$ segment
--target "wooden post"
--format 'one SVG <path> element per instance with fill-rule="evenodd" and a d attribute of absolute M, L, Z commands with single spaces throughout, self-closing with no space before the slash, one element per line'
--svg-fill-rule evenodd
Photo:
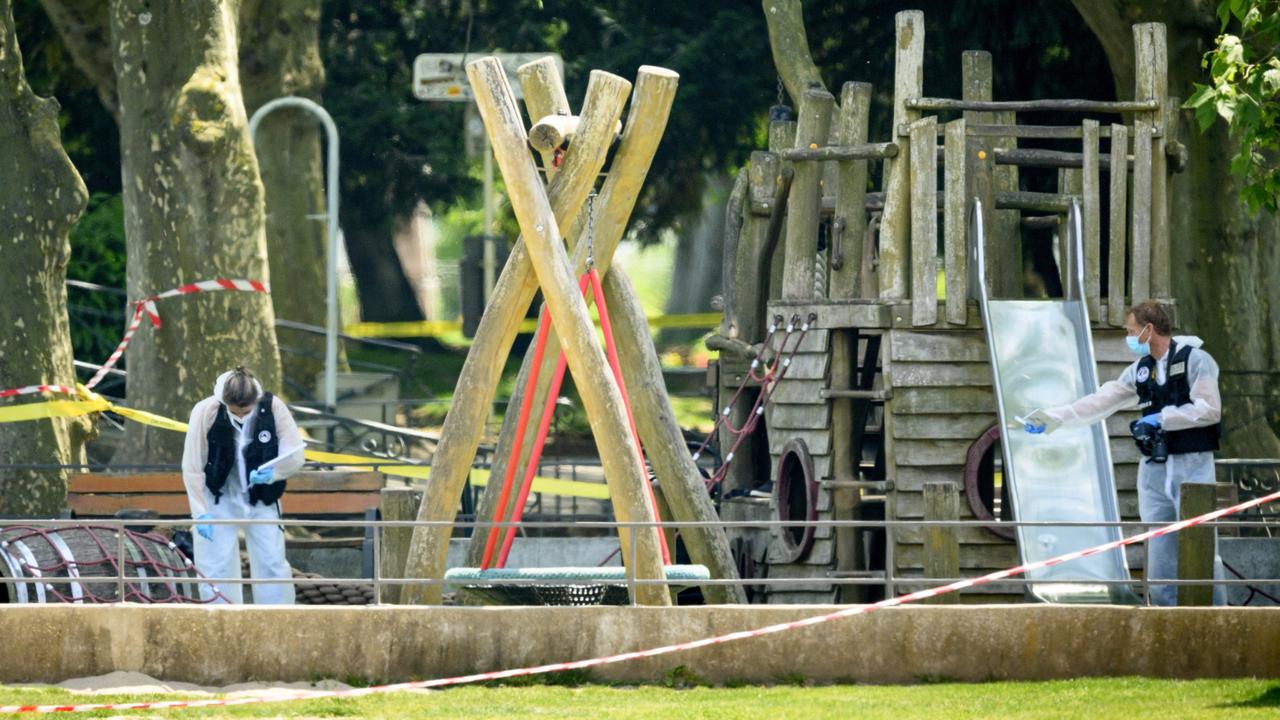
<path fill-rule="evenodd" d="M 524 241 L 518 240 L 494 288 L 457 382 L 454 403 L 447 414 L 433 461 L 432 481 L 429 485 L 417 518 L 424 521 L 449 521 L 455 517 L 461 493 L 473 463 L 505 361 L 525 313 L 538 287 Z M 561 169 L 551 183 L 549 193 L 554 202 L 558 222 L 569 223 L 579 212 L 603 164 L 613 131 L 626 99 L 628 82 L 601 75 L 596 92 L 589 91 L 581 113 L 583 120 L 576 143 L 565 154 Z M 406 567 L 406 577 L 442 578 L 447 557 L 448 527 L 416 528 Z M 406 603 L 440 603 L 440 587 L 406 587 L 401 596 Z M 657 142 L 654 138 L 647 148 L 637 146 L 635 152 L 651 158 Z M 602 203 L 602 216 L 610 216 L 612 203 Z M 615 165 L 628 149 L 625 139 L 615 160 Z M 631 203 L 617 202 L 629 214 Z"/>
<path fill-rule="evenodd" d="M 1133 25 L 1135 56 L 1135 100 L 1154 100 L 1160 103 L 1160 109 L 1147 115 L 1155 134 L 1150 145 L 1151 168 L 1150 199 L 1150 296 L 1163 299 L 1171 296 L 1170 275 L 1170 237 L 1169 233 L 1170 213 L 1168 175 L 1166 149 L 1173 123 L 1169 122 L 1170 116 L 1178 111 L 1177 103 L 1171 102 L 1168 91 L 1168 66 L 1166 25 L 1160 23 L 1145 23 Z"/>
<path fill-rule="evenodd" d="M 1151 126 L 1143 121 L 1136 121 L 1134 128 L 1134 168 L 1131 210 L 1132 217 L 1130 259 L 1130 296 L 1134 304 L 1151 298 L 1152 226 L 1152 139 Z"/>
<path fill-rule="evenodd" d="M 1085 284 L 1084 293 L 1091 322 L 1101 322 L 1100 311 L 1101 304 L 1100 289 L 1100 188 L 1099 165 L 1099 125 L 1097 121 L 1085 119 L 1082 125 L 1083 151 L 1082 186 L 1083 191 L 1082 210 L 1083 243 L 1085 258 Z"/>
<path fill-rule="evenodd" d="M 815 291 L 815 260 L 821 200 L 822 163 L 812 162 L 795 163 L 795 176 L 787 208 L 785 258 L 783 276 L 782 297 L 789 299 L 813 299 Z M 809 89 L 804 92 L 800 105 L 794 148 L 815 148 L 828 137 L 834 100 L 830 93 L 820 89 Z"/>
<path fill-rule="evenodd" d="M 946 288 L 946 319 L 950 324 L 966 325 L 969 293 L 968 281 L 967 215 L 966 186 L 966 140 L 965 136 L 966 120 L 960 119 L 946 123 L 944 146 L 944 217 L 943 224 L 944 246 L 944 264 Z"/>
<path fill-rule="evenodd" d="M 1108 322 L 1115 327 L 1123 326 L 1127 308 L 1125 296 L 1125 274 L 1126 242 L 1127 162 L 1112 162 L 1110 174 L 1110 211 L 1108 289 Z M 1113 158 L 1126 156 L 1128 149 L 1128 128 L 1121 124 L 1113 124 L 1111 131 L 1111 153 Z"/>
<path fill-rule="evenodd" d="M 535 123 L 545 117 L 553 115 L 571 115 L 571 109 L 554 59 L 546 56 L 522 65 L 517 70 L 517 76 L 523 91 L 526 109 L 531 123 Z M 553 162 L 554 149 L 540 153 L 548 183 L 558 171 Z"/>
<path fill-rule="evenodd" d="M 400 579 L 405 577 L 404 570 L 413 533 L 413 527 L 395 527 L 382 529 L 381 548 L 381 577 L 391 579 Z M 383 488 L 380 493 L 380 509 L 381 519 L 385 521 L 407 521 L 414 520 L 423 495 L 421 490 L 410 488 Z M 382 601 L 391 604 L 399 604 L 403 586 L 389 585 L 382 588 Z"/>
<path fill-rule="evenodd" d="M 550 115 L 568 116 L 572 113 L 556 64 L 551 57 L 543 57 L 521 66 L 516 72 L 524 93 L 526 109 L 531 123 Z M 501 482 L 486 485 L 477 504 L 476 518 L 510 517 L 510 507 L 519 500 L 514 493 L 509 499 L 508 507 L 498 512 L 495 507 L 501 492 Z M 500 433 L 492 466 L 493 476 L 501 478 L 507 467 L 515 431 Z M 490 529 L 477 527 L 472 534 L 468 549 L 469 563 L 478 566 L 482 561 L 484 548 Z M 558 170 L 553 162 L 554 148 L 541 154 L 547 182 L 551 182 Z M 517 396 L 511 399 L 510 406 L 518 407 L 523 396 L 519 389 L 527 386 L 528 369 L 523 364 L 516 383 Z M 530 443 L 521 449 L 518 466 L 523 467 L 531 455 L 532 447 Z M 545 385 L 541 394 L 535 398 L 535 407 L 541 407 L 545 399 Z M 507 431 L 511 415 L 504 416 L 503 431 Z M 589 87 L 588 97 L 595 96 Z"/>
<path fill-rule="evenodd" d="M 829 297 L 833 299 L 860 298 L 866 296 L 861 280 L 867 218 L 865 203 L 868 169 L 868 160 L 851 160 L 836 163 L 837 173 L 835 211 L 833 225 L 836 229 L 832 246 Z M 842 88 L 840 105 L 832 135 L 833 144 L 851 146 L 868 142 L 871 84 L 847 81 Z"/>
<path fill-rule="evenodd" d="M 1213 580 L 1216 549 L 1214 528 L 1195 526 L 1181 531 L 1177 536 L 1178 550 L 1177 577 L 1183 580 Z M 1216 502 L 1216 485 L 1212 483 L 1183 483 L 1180 492 L 1180 519 L 1184 520 L 1214 511 Z M 1208 606 L 1213 604 L 1213 584 L 1198 585 L 1178 585 L 1177 590 L 1177 605 L 1182 606 Z"/>
<path fill-rule="evenodd" d="M 734 301 L 733 306 L 726 304 L 725 317 L 722 326 L 725 336 L 751 344 L 762 341 L 767 324 L 763 320 L 766 313 L 769 292 L 767 272 L 769 268 L 764 262 L 769 220 L 754 215 L 750 208 L 753 203 L 763 203 L 772 208 L 781 166 L 779 156 L 771 152 L 756 151 L 752 153 L 748 167 L 743 171 L 749 175 L 747 198 L 742 210 L 744 219 L 738 245 L 737 259 L 732 269 L 732 287 L 726 287 L 726 298 L 731 291 Z M 748 361 L 728 358 L 722 352 L 718 365 L 720 373 L 728 379 L 717 387 L 720 408 L 726 408 L 736 395 L 737 387 L 733 373 L 745 372 Z M 760 483 L 759 470 L 751 463 L 731 463 L 723 483 L 723 492 L 750 488 Z M 730 421 L 734 427 L 740 427 L 749 419 L 752 405 L 759 388 L 745 388 L 742 395 L 731 409 Z M 754 457 L 756 438 L 748 435 L 740 448 L 739 457 Z M 720 433 L 721 447 L 729 447 L 736 440 L 731 432 L 722 426 Z"/>
<path fill-rule="evenodd" d="M 966 168 L 965 209 L 966 227 L 973 198 L 981 202 L 984 213 L 986 252 L 986 266 L 975 270 L 972 275 L 979 283 L 984 281 L 993 294 L 998 287 L 1003 288 L 1000 278 L 1004 273 L 1004 259 L 993 243 L 995 218 L 994 149 L 991 138 L 975 136 L 966 138 Z M 967 101 L 992 101 L 992 55 L 985 51 L 965 51 L 962 55 L 962 98 Z M 983 125 L 992 123 L 992 113 L 975 111 L 963 111 L 963 120 L 968 124 Z"/>
<path fill-rule="evenodd" d="M 991 220 L 988 228 L 988 259 L 994 255 L 1000 258 L 1001 265 L 993 270 L 993 279 L 997 297 L 1018 298 L 1023 296 L 1023 248 L 1021 236 L 1021 212 L 1017 210 L 997 210 L 994 204 L 990 214 Z M 995 193 L 1019 191 L 1019 168 L 1011 165 L 999 165 L 993 168 L 993 185 Z M 1017 116 L 1012 110 L 995 113 L 994 119 L 997 124 L 1013 126 L 1017 124 Z M 994 138 L 993 150 L 1017 149 L 1017 137 Z"/>
<path fill-rule="evenodd" d="M 785 264 L 785 252 L 778 252 L 776 248 L 785 247 L 788 243 L 786 232 L 786 214 L 780 206 L 777 211 L 783 214 L 780 220 L 777 240 L 773 244 L 774 249 L 770 258 L 768 293 L 766 301 L 781 298 Z M 777 154 L 794 147 L 797 129 L 797 123 L 793 121 L 778 121 L 770 123 L 768 147 L 770 152 Z M 790 173 L 794 178 L 794 164 L 788 161 L 780 160 L 778 166 L 779 173 Z M 787 184 L 794 191 L 794 179 Z M 776 182 L 780 185 L 782 181 L 780 177 Z M 792 194 L 788 194 L 788 200 Z"/>
<path fill-rule="evenodd" d="M 928 578 L 958 578 L 960 573 L 959 546 L 954 527 L 928 526 L 924 528 L 924 575 Z M 945 481 L 929 481 L 924 484 L 925 521 L 946 521 L 959 519 L 959 501 L 957 488 L 954 483 Z M 948 593 L 925 601 L 931 604 L 956 604 L 960 602 L 959 593 Z"/>
<path fill-rule="evenodd" d="M 1059 260 L 1060 282 L 1065 294 L 1076 282 L 1072 275 L 1072 266 L 1071 261 L 1075 253 L 1074 248 L 1070 247 L 1071 237 L 1066 221 L 1058 224 L 1057 235 L 1059 246 Z M 1060 168 L 1058 172 L 1058 193 L 1065 195 L 1083 196 L 1083 178 L 1081 169 L 1069 168 Z"/>
<path fill-rule="evenodd" d="M 539 175 L 528 155 L 526 131 L 500 61 L 489 56 L 469 63 L 466 69 L 515 214 L 555 328 L 565 346 L 565 354 L 598 445 L 615 512 L 619 521 L 654 521 L 654 513 L 647 496 L 647 474 L 629 430 L 629 424 L 618 385 L 612 375 L 581 294 L 554 213 Z M 664 575 L 656 528 L 619 531 L 624 548 L 635 542 L 635 565 L 627 569 L 638 579 L 661 579 Z M 670 605 L 670 597 L 661 585 L 637 585 L 634 600 L 645 605 Z"/>
<path fill-rule="evenodd" d="M 880 230 L 880 265 L 879 274 L 880 298 L 887 300 L 907 299 L 910 240 L 910 149 L 908 143 L 899 143 L 898 157 L 885 160 L 885 203 Z M 902 11 L 895 14 L 896 36 L 894 103 L 891 137 L 897 138 L 899 128 L 919 118 L 919 112 L 906 109 L 905 101 L 921 97 L 923 93 L 924 18 L 921 11 Z"/>
<path fill-rule="evenodd" d="M 929 116 L 910 124 L 911 210 L 912 326 L 934 325 L 937 321 L 937 155 L 937 116 Z"/>
<path fill-rule="evenodd" d="M 663 517 L 681 521 L 716 522 L 719 518 L 702 478 L 686 446 L 663 381 L 660 364 L 643 307 L 628 277 L 620 268 L 614 268 L 603 279 L 604 290 L 614 328 L 614 335 L 638 433 L 671 513 Z M 712 578 L 729 580 L 739 577 L 725 529 L 718 527 L 687 527 L 679 530 L 692 561 L 706 566 Z M 710 585 L 702 587 L 704 597 L 709 604 L 747 603 L 745 591 L 741 585 Z M 670 552 L 675 553 L 675 542 L 669 541 Z"/>

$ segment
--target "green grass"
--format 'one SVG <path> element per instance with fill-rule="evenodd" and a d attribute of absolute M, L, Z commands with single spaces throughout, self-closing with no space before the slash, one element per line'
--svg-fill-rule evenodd
<path fill-rule="evenodd" d="M 1001 720 L 1024 718 L 1229 718 L 1274 717 L 1280 708 L 1280 682 L 1273 680 L 1211 680 L 1179 681 L 1121 678 L 1024 683 L 928 684 L 909 686 L 748 686 L 727 688 L 642 686 L 636 687 L 534 685 L 519 687 L 465 687 L 429 693 L 404 693 L 345 700 L 330 699 L 219 709 L 137 713 L 109 713 L 116 716 L 255 717 L 483 718 L 535 717 L 583 719 L 620 718 L 667 720 L 674 718 L 794 718 L 808 720 L 816 718 L 997 718 Z M 37 704 L 138 701 L 145 698 L 75 695 L 59 690 L 0 687 L 0 704 Z"/>

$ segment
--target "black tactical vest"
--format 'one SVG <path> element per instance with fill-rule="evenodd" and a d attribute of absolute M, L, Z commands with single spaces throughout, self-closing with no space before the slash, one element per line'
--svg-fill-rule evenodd
<path fill-rule="evenodd" d="M 1158 412 L 1166 406 L 1178 406 L 1191 403 L 1190 386 L 1187 376 L 1187 361 L 1193 348 L 1189 345 L 1181 347 L 1171 340 L 1165 383 L 1162 387 L 1156 380 L 1156 359 L 1149 354 L 1139 360 L 1136 370 L 1136 389 L 1139 399 L 1138 408 L 1144 416 Z M 1169 454 L 1179 454 L 1219 450 L 1220 423 L 1209 426 L 1167 432 Z"/>
<path fill-rule="evenodd" d="M 235 467 L 235 454 L 237 450 L 237 432 L 231 421 L 225 405 L 220 403 L 214 423 L 207 432 L 208 456 L 205 468 L 205 484 L 214 496 L 215 504 L 219 500 L 228 477 Z M 268 391 L 260 399 L 255 408 L 252 419 L 253 436 L 243 452 L 246 475 L 278 455 L 279 447 L 272 404 L 273 396 Z M 249 485 L 249 498 L 251 503 L 274 504 L 285 491 L 285 480 L 278 480 L 269 484 Z M 245 423 L 249 422 L 251 418 L 245 417 Z"/>

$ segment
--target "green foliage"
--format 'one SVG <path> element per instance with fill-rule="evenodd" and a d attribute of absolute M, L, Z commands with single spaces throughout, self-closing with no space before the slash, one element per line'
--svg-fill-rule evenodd
<path fill-rule="evenodd" d="M 665 688 L 680 689 L 709 686 L 710 684 L 702 677 L 682 664 L 674 667 L 665 674 L 662 684 Z"/>
<path fill-rule="evenodd" d="M 1201 132 L 1206 131 L 1221 117 L 1240 149 L 1231 159 L 1231 172 L 1243 180 L 1242 196 L 1252 213 L 1264 208 L 1274 214 L 1280 202 L 1280 163 L 1276 160 L 1280 146 L 1280 42 L 1280 0 L 1222 0 L 1216 8 L 1221 30 L 1213 49 L 1204 55 L 1201 65 L 1210 72 L 1210 84 L 1195 84 L 1196 89 L 1183 106 L 1193 109 Z M 1226 33 L 1229 26 L 1239 34 Z"/>
<path fill-rule="evenodd" d="M 122 291 L 126 283 L 125 267 L 126 257 L 122 197 L 118 194 L 96 193 L 90 197 L 86 211 L 70 232 L 71 255 L 67 270 L 67 279 L 93 283 Z M 118 344 L 125 323 L 126 299 L 122 294 L 73 287 L 68 287 L 68 305 L 74 358 L 90 362 L 103 362 Z"/>

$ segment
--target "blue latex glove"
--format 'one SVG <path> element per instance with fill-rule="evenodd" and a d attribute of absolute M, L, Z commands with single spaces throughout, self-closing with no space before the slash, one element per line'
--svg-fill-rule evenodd
<path fill-rule="evenodd" d="M 1028 414 L 1025 418 L 1020 418 L 1023 422 L 1025 431 L 1030 434 L 1038 435 L 1053 432 L 1061 425 L 1061 422 L 1042 410 L 1038 409 Z"/>
<path fill-rule="evenodd" d="M 1149 425 L 1154 428 L 1159 428 L 1161 425 L 1161 417 L 1160 413 L 1154 413 L 1142 417 L 1138 422 L 1138 424 L 1142 424 Z"/>
<path fill-rule="evenodd" d="M 195 529 L 198 534 L 206 540 L 212 541 L 213 537 L 213 526 L 209 524 L 196 524 Z M 198 521 L 212 519 L 211 513 L 203 513 L 195 519 Z"/>
<path fill-rule="evenodd" d="M 273 481 L 274 469 L 272 466 L 272 468 L 262 469 L 256 469 L 249 474 L 250 484 L 267 484 Z"/>

